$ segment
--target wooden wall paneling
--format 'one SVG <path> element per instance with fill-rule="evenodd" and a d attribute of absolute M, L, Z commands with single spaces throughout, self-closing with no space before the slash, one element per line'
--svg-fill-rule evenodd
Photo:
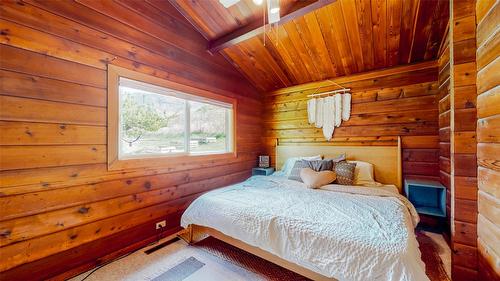
<path fill-rule="evenodd" d="M 476 247 L 477 243 L 477 228 L 475 224 L 473 224 L 465 222 L 456 222 L 454 226 L 455 228 L 455 234 L 453 238 L 455 242 L 465 245 Z"/>
<path fill-rule="evenodd" d="M 108 17 L 130 26 L 161 40 L 169 45 L 173 47 L 170 51 L 175 53 L 177 48 L 180 50 L 185 50 L 202 60 L 200 64 L 208 63 L 205 68 L 210 70 L 209 65 L 217 67 L 220 65 L 225 68 L 218 68 L 220 71 L 232 73 L 227 67 L 229 65 L 218 54 L 210 58 L 206 56 L 205 39 L 196 32 L 191 25 L 184 20 L 177 20 L 176 18 L 170 17 L 170 13 L 163 13 L 160 18 L 152 17 L 150 13 L 145 13 L 144 10 L 137 10 L 138 5 L 134 3 L 133 6 L 124 4 L 124 1 L 119 1 L 120 5 L 112 4 L 104 2 L 99 2 L 83 0 L 78 0 L 82 5 L 94 10 Z"/>
<path fill-rule="evenodd" d="M 457 243 L 456 242 L 454 249 L 454 253 L 455 261 L 457 261 L 453 264 L 454 268 L 458 266 L 468 268 L 474 267 L 472 268 L 477 267 L 477 251 L 476 247 L 474 247 Z"/>
<path fill-rule="evenodd" d="M 496 197 L 485 192 L 479 192 L 478 196 L 479 200 L 478 209 L 482 216 L 490 221 L 495 225 L 499 225 L 500 223 L 500 216 L 498 206 L 500 202 L 499 201 Z"/>
<path fill-rule="evenodd" d="M 86 243 L 71 249 L 66 250 L 50 256 L 44 259 L 37 260 L 1 273 L 0 275 L 7 280 L 13 280 L 17 279 L 26 280 L 32 279 L 35 276 L 42 280 L 52 278 L 56 274 L 55 280 L 64 280 L 103 264 L 130 252 L 137 250 L 157 241 L 162 238 L 176 232 L 180 229 L 179 225 L 182 212 L 171 213 L 160 217 L 166 220 L 168 230 L 159 234 L 150 226 L 155 225 L 158 218 L 132 228 L 124 230 L 93 242 Z M 60 263 L 59 260 L 66 260 L 66 263 Z M 96 256 L 102 257 L 97 260 L 93 259 Z"/>
<path fill-rule="evenodd" d="M 0 25 L 5 31 L 2 33 L 1 42 L 9 45 L 40 53 L 45 53 L 51 56 L 75 62 L 104 70 L 106 69 L 106 64 L 114 59 L 112 54 L 101 51 L 63 39 L 52 36 L 46 33 L 40 32 L 6 20 L 0 20 Z"/>
<path fill-rule="evenodd" d="M 1 149 L 0 166 L 0 170 L 8 170 L 32 168 L 61 166 L 70 165 L 90 164 L 103 163 L 106 161 L 106 145 L 81 145 L 61 146 L 15 146 L 3 146 Z"/>
<path fill-rule="evenodd" d="M 405 148 L 439 148 L 438 136 L 436 135 L 431 135 L 429 136 L 402 136 L 402 147 Z"/>
<path fill-rule="evenodd" d="M 186 164 L 182 163 L 178 166 L 159 169 L 145 169 L 125 171 L 107 171 L 105 165 L 101 164 L 80 165 L 70 166 L 40 168 L 17 170 L 13 170 L 0 172 L 3 177 L 0 177 L 2 186 L 0 191 L 5 195 L 19 195 L 32 192 L 45 191 L 71 186 L 88 184 L 91 186 L 103 181 L 110 181 L 125 178 L 136 178 L 142 176 L 150 176 L 159 174 L 186 171 L 194 169 L 206 169 L 212 167 L 217 167 L 223 171 L 224 165 L 230 165 L 239 162 L 255 161 L 255 152 L 248 152 L 246 153 L 239 153 L 238 159 L 220 159 L 204 163 Z"/>
<path fill-rule="evenodd" d="M 105 88 L 106 83 L 105 76 L 105 71 L 76 63 L 67 61 L 44 55 L 15 48 L 2 44 L 0 46 L 0 52 L 2 55 L 2 63 L 0 67 L 4 70 L 14 71 L 38 76 L 46 78 L 56 78 L 59 80 L 70 82 L 101 88 Z M 49 65 L 52 67 L 45 67 Z"/>
<path fill-rule="evenodd" d="M 496 105 L 500 102 L 500 87 L 496 87 L 491 89 L 487 91 L 480 93 L 477 98 L 477 112 L 478 118 L 482 118 L 487 117 L 498 114 L 500 111 Z"/>
<path fill-rule="evenodd" d="M 479 71 L 477 77 L 477 81 L 481 83 L 477 87 L 478 92 L 482 93 L 493 88 L 494 88 L 498 87 L 499 81 L 498 75 L 494 75 L 500 70 L 500 65 L 499 60 L 498 56 L 493 62 L 489 64 Z"/>
<path fill-rule="evenodd" d="M 492 116 L 480 119 L 477 124 L 477 141 L 487 143 L 496 143 L 500 142 L 500 116 L 497 115 Z"/>
<path fill-rule="evenodd" d="M 188 50 L 194 54 L 200 54 L 205 52 L 205 39 L 197 33 L 190 25 L 183 24 L 183 22 L 171 17 L 164 12 L 161 16 L 153 15 L 146 10 L 138 8 L 146 3 L 134 3 L 132 6 L 130 2 L 124 1 L 117 1 L 121 4 L 118 5 L 106 2 L 102 2 L 79 0 L 77 2 L 81 4 L 97 11 L 102 14 L 119 21 L 124 24 L 133 26 L 172 45 Z M 200 59 L 205 60 L 207 59 L 201 56 Z"/>
<path fill-rule="evenodd" d="M 307 112 L 305 107 L 308 94 L 312 93 L 319 85 L 313 84 L 292 87 L 269 93 L 264 99 L 265 109 L 270 114 L 264 118 L 264 139 L 265 151 L 271 155 L 273 165 L 274 147 L 277 137 L 280 144 L 290 144 L 299 145 L 303 144 L 328 145 L 370 145 L 383 145 L 395 140 L 398 135 L 402 136 L 404 174 L 409 177 L 418 175 L 436 179 L 439 177 L 438 108 L 436 97 L 438 93 L 437 77 L 438 69 L 437 64 L 428 67 L 421 65 L 373 72 L 342 78 L 342 84 L 352 88 L 352 114 L 350 120 L 344 122 L 340 127 L 335 129 L 334 138 L 329 142 L 325 141 L 321 129 L 314 128 L 307 121 Z"/>
<path fill-rule="evenodd" d="M 47 123 L 12 122 L 4 121 L 0 121 L 0 129 L 3 133 L 0 137 L 0 145 L 44 145 L 77 144 L 91 144 L 102 145 L 106 144 L 106 128 L 99 126 L 74 125 Z"/>
<path fill-rule="evenodd" d="M 499 50 L 500 33 L 494 32 L 490 37 L 486 37 L 484 42 L 479 42 L 477 48 L 477 66 L 479 70 L 483 68 L 498 57 L 497 54 L 499 53 L 500 49 Z M 490 27 L 489 27 L 482 24 L 478 26 L 478 37 L 480 37 L 482 32 L 487 34 L 491 33 Z"/>
<path fill-rule="evenodd" d="M 455 180 L 454 185 L 455 192 L 454 194 L 456 199 L 463 199 L 476 201 L 477 199 L 477 177 L 475 176 L 466 176 L 458 175 L 460 176 L 455 176 Z"/>
<path fill-rule="evenodd" d="M 0 116 L 2 120 L 16 121 L 58 123 L 85 125 L 104 126 L 106 121 L 106 108 L 82 105 L 63 103 L 26 98 L 22 98 L 6 96 L 0 96 L 0 103 L 1 107 Z"/>
<path fill-rule="evenodd" d="M 119 232 L 128 229 L 146 222 L 151 218 L 160 218 L 171 213 L 184 209 L 193 198 L 188 197 L 142 209 L 122 215 L 110 218 L 93 223 L 80 226 L 64 231 L 57 232 L 52 235 L 42 236 L 27 243 L 26 241 L 13 244 L 2 249 L 8 258 L 1 264 L 2 271 L 13 268 L 18 265 L 37 260 L 78 246 Z"/>
<path fill-rule="evenodd" d="M 449 45 L 451 51 L 450 60 L 452 82 L 450 91 L 451 111 L 451 117 L 450 139 L 451 145 L 451 186 L 452 236 L 452 278 L 459 280 L 478 280 L 478 263 L 476 243 L 468 243 L 463 239 L 464 233 L 458 232 L 463 230 L 464 225 L 468 227 L 468 235 L 474 234 L 473 228 L 477 228 L 477 186 L 476 125 L 477 121 L 476 98 L 476 78 L 477 74 L 476 65 L 476 24 L 475 1 L 454 1 L 451 6 L 450 33 L 451 38 Z"/>
<path fill-rule="evenodd" d="M 493 272 L 495 277 L 493 280 L 498 280 L 498 268 L 495 263 L 498 262 L 498 258 L 499 254 L 498 247 L 494 247 L 500 238 L 500 233 L 497 226 L 492 222 L 479 213 L 478 218 L 478 225 L 481 226 L 477 229 L 478 233 L 478 254 L 484 258 L 488 262 L 482 266 L 487 271 Z M 479 275 L 483 274 L 481 271 Z"/>
<path fill-rule="evenodd" d="M 477 229 L 479 276 L 479 280 L 500 280 L 500 253 L 498 249 L 498 242 L 500 238 L 500 223 L 498 219 L 498 207 L 500 203 L 499 185 L 500 181 L 500 168 L 495 163 L 499 157 L 499 135 L 497 121 L 500 116 L 500 101 L 498 72 L 500 63 L 498 62 L 499 48 L 498 40 L 500 36 L 499 20 L 500 6 L 499 1 L 476 1 L 477 32 L 477 103 L 477 149 L 478 169 L 477 184 L 479 189 L 478 196 L 478 218 Z"/>
<path fill-rule="evenodd" d="M 79 204 L 78 206 L 61 209 L 48 212 L 34 216 L 28 216 L 0 222 L 0 226 L 1 232 L 7 234 L 1 236 L 0 241 L 2 246 L 48 234 L 101 220 L 109 217 L 118 215 L 164 202 L 173 200 L 196 193 L 203 192 L 219 186 L 223 186 L 235 181 L 227 180 L 235 176 L 241 178 L 248 175 L 249 171 L 245 171 L 212 178 L 198 182 L 195 181 L 187 183 L 149 191 L 147 182 L 145 185 L 146 191 L 120 197 L 112 198 L 104 201 L 91 202 L 95 199 L 91 198 L 85 200 L 93 203 Z"/>
<path fill-rule="evenodd" d="M 357 73 L 349 76 L 329 79 L 337 83 L 348 84 L 350 88 L 352 86 L 360 87 L 362 86 L 366 87 L 370 85 L 374 88 L 380 88 L 379 80 L 382 76 L 384 83 L 393 86 L 411 84 L 428 81 L 434 79 L 437 74 L 438 61 L 429 61 L 420 63 L 410 64 L 402 66 L 393 67 L 380 70 L 375 70 L 362 73 Z M 295 92 L 305 93 L 309 91 L 313 92 L 318 87 L 325 91 L 336 89 L 339 87 L 334 85 L 328 80 L 312 82 L 272 91 L 268 94 L 272 96 L 277 95 L 289 94 Z M 394 78 L 389 80 L 385 79 L 385 77 Z M 403 75 L 395 75 L 399 73 L 406 73 Z M 391 80 L 391 83 L 386 83 Z M 413 81 L 415 83 L 409 83 Z"/>
<path fill-rule="evenodd" d="M 49 190 L 20 194 L 17 196 L 8 196 L 0 198 L 0 205 L 7 215 L 1 217 L 1 221 L 18 217 L 27 216 L 41 211 L 45 212 L 93 202 L 111 199 L 122 196 L 131 195 L 173 186 L 179 187 L 185 184 L 189 183 L 198 182 L 251 169 L 256 161 L 246 161 L 244 162 L 237 162 L 224 166 L 224 171 L 217 166 L 197 171 L 190 170 L 171 173 L 137 177 L 129 177 L 126 179 L 121 179 L 106 181 L 102 181 L 97 183 L 56 188 L 54 187 L 46 188 Z M 63 197 L 56 196 L 62 193 L 66 195 Z M 178 192 L 178 187 L 172 191 Z M 25 202 L 24 206 L 21 202 Z"/>
<path fill-rule="evenodd" d="M 57 102 L 64 102 L 84 105 L 106 107 L 106 91 L 103 89 L 68 82 L 15 72 L 0 70 L 0 91 L 5 95 L 26 98 L 38 99 Z"/>
<path fill-rule="evenodd" d="M 500 280 L 498 272 L 495 268 L 490 265 L 494 264 L 498 264 L 499 262 L 494 253 L 494 250 L 490 248 L 486 245 L 484 243 L 481 239 L 478 239 L 478 258 L 479 278 L 482 280 L 496 280 L 494 281 Z"/>
<path fill-rule="evenodd" d="M 252 87 L 237 85 L 236 80 L 243 78 L 239 74 L 206 59 L 201 58 L 205 53 L 195 55 L 159 38 L 153 36 L 143 30 L 144 26 L 130 26 L 103 14 L 99 13 L 88 7 L 76 3 L 37 1 L 31 1 L 21 7 L 29 12 L 19 12 L 19 5 L 9 5 L 5 6 L 6 17 L 12 17 L 24 24 L 29 24 L 34 28 L 46 27 L 40 31 L 50 31 L 73 41 L 88 45 L 95 49 L 110 51 L 114 53 L 113 63 L 129 68 L 136 68 L 144 71 L 150 66 L 158 71 L 162 70 L 168 72 L 165 77 L 180 83 L 192 83 L 197 86 L 202 81 L 200 87 L 211 87 L 211 90 L 233 92 L 245 92 L 251 95 L 253 91 Z M 225 80 L 214 74 L 219 72 L 233 78 Z M 34 13 L 39 17 L 28 16 Z M 106 40 L 95 40 L 100 37 Z M 50 20 L 44 22 L 45 17 Z M 203 71 L 208 68 L 212 71 Z M 33 6 L 40 7 L 41 9 L 34 8 Z M 55 21 L 53 25 L 47 24 Z M 155 71 L 150 69 L 149 73 Z"/>
<path fill-rule="evenodd" d="M 152 0 L 132 6 L 130 1 L 123 0 L 112 3 L 29 1 L 4 1 L 0 7 L 0 50 L 2 57 L 0 68 L 0 156 L 0 204 L 2 209 L 0 250 L 7 258 L 0 263 L 1 276 L 25 276 L 18 273 L 33 271 L 35 266 L 44 266 L 43 279 L 76 267 L 66 277 L 95 265 L 99 258 L 131 243 L 138 243 L 142 240 L 149 241 L 159 232 L 153 228 L 156 220 L 167 218 L 168 231 L 177 231 L 179 216 L 189 203 L 202 193 L 211 189 L 241 181 L 248 177 L 262 149 L 260 141 L 262 104 L 259 95 L 250 84 L 219 55 L 211 56 L 205 53 L 206 42 L 170 4 Z M 126 68 L 238 99 L 237 125 L 238 157 L 230 161 L 213 159 L 189 164 L 189 159 L 165 168 L 118 171 L 108 171 L 106 164 L 106 99 L 106 70 L 109 62 Z M 95 249 L 111 240 L 120 242 L 106 252 Z M 25 228 L 29 223 L 34 223 L 32 229 Z"/>

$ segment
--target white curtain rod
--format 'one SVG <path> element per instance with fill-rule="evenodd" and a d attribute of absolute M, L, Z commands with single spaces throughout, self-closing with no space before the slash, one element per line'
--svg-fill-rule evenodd
<path fill-rule="evenodd" d="M 348 88 L 344 88 L 344 89 L 337 90 L 321 93 L 308 95 L 307 97 L 311 97 L 318 96 L 327 95 L 335 93 L 342 92 L 344 93 L 349 91 L 352 89 Z"/>

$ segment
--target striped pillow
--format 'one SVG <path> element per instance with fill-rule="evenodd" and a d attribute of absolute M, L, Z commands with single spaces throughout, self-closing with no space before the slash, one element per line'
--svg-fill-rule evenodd
<path fill-rule="evenodd" d="M 312 161 L 307 161 L 308 163 L 309 168 L 317 172 L 322 171 L 328 170 L 333 171 L 334 165 L 335 164 L 333 161 L 329 160 L 316 160 Z"/>
<path fill-rule="evenodd" d="M 302 180 L 300 176 L 300 171 L 304 168 L 309 168 L 309 161 L 305 160 L 299 160 L 297 161 L 296 161 L 292 169 L 288 178 L 288 179 L 302 182 Z"/>
<path fill-rule="evenodd" d="M 323 160 L 330 160 L 334 162 L 334 163 L 344 161 L 346 160 L 346 154 L 344 153 L 345 154 L 341 154 L 336 157 L 332 158 L 326 158 Z"/>

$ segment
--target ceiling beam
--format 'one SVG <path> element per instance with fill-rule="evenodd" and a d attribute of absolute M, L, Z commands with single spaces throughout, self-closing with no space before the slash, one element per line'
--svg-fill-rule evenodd
<path fill-rule="evenodd" d="M 229 33 L 211 41 L 208 44 L 208 51 L 213 54 L 224 49 L 261 34 L 264 32 L 263 24 L 263 20 L 256 20 L 248 24 Z M 317 0 L 313 1 L 298 1 L 286 11 L 280 15 L 280 21 L 272 25 L 282 25 L 294 19 L 321 8 L 336 1 L 337 0 Z M 270 25 L 266 17 L 265 22 L 265 30 L 269 29 Z"/>

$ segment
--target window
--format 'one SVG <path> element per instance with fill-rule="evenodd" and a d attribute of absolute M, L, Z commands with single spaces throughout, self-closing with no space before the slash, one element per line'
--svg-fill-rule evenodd
<path fill-rule="evenodd" d="M 229 104 L 191 95 L 170 89 L 124 78 L 119 78 L 119 159 L 165 155 L 210 154 L 232 152 L 231 139 L 232 104 Z"/>
<path fill-rule="evenodd" d="M 120 168 L 135 167 L 138 162 L 142 166 L 155 166 L 165 164 L 173 157 L 204 157 L 234 154 L 234 114 L 235 100 L 186 86 L 180 86 L 172 82 L 153 77 L 112 66 L 108 71 L 108 92 L 109 96 L 108 117 L 108 140 L 110 144 L 108 151 L 108 166 L 111 170 L 113 165 L 124 161 L 128 165 L 116 165 Z"/>

